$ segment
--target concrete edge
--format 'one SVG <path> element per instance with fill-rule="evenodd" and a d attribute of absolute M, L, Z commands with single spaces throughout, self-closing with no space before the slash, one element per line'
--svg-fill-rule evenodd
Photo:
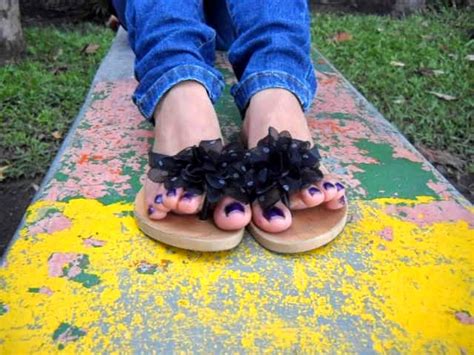
<path fill-rule="evenodd" d="M 75 133 L 77 129 L 92 101 L 93 88 L 100 82 L 113 80 L 133 78 L 130 74 L 129 65 L 124 65 L 124 60 L 122 59 L 116 64 L 110 64 L 115 61 L 114 57 L 118 54 L 123 54 L 125 44 L 127 47 L 127 52 L 131 52 L 128 49 L 128 43 L 126 43 L 126 32 L 120 28 L 111 45 L 109 50 L 100 65 L 91 83 L 85 99 L 78 113 L 74 119 L 69 129 L 67 134 L 42 180 L 39 188 L 28 206 L 37 201 L 41 197 L 46 186 L 52 179 L 60 167 L 60 162 L 62 157 L 68 146 L 70 146 L 74 138 Z M 6 261 L 6 256 L 9 252 L 11 247 L 19 237 L 19 234 L 26 222 L 27 208 L 12 238 L 7 245 L 0 259 L 0 268 Z"/>

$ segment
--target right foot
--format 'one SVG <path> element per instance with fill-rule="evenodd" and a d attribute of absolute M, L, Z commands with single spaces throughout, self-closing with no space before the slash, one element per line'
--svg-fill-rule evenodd
<path fill-rule="evenodd" d="M 198 144 L 203 140 L 210 140 L 221 138 L 221 133 L 216 113 L 204 87 L 199 83 L 192 81 L 188 81 L 175 85 L 161 100 L 154 113 L 155 123 L 155 136 L 153 151 L 161 154 L 174 155 L 186 148 Z M 163 184 L 153 182 L 147 177 L 145 184 L 145 199 L 146 207 L 150 219 L 160 220 L 166 217 L 168 213 L 173 212 L 180 214 L 196 214 L 200 211 L 204 197 L 194 195 L 181 188 L 167 191 Z M 226 230 L 237 230 L 246 226 L 251 218 L 250 206 L 228 197 L 224 197 L 217 205 L 214 211 L 214 221 L 219 228 Z"/>

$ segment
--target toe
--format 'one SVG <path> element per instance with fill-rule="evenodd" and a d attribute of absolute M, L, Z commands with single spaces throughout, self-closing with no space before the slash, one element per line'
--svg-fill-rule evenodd
<path fill-rule="evenodd" d="M 167 208 L 171 210 L 173 210 L 177 209 L 178 205 L 178 203 L 183 193 L 183 189 L 181 188 L 171 188 L 173 189 L 166 190 L 164 194 L 164 198 L 163 205 Z"/>
<path fill-rule="evenodd" d="M 334 210 L 337 209 L 339 209 L 345 206 L 347 202 L 346 196 L 344 195 L 341 196 L 330 201 L 325 204 L 326 208 Z"/>
<path fill-rule="evenodd" d="M 214 211 L 214 221 L 218 227 L 224 230 L 238 230 L 243 228 L 250 222 L 251 216 L 251 212 L 250 205 L 242 203 L 236 200 L 229 197 L 224 197 L 217 205 Z"/>
<path fill-rule="evenodd" d="M 161 211 L 156 209 L 153 205 L 149 205 L 147 208 L 147 213 L 150 219 L 155 220 L 159 220 L 163 219 L 167 216 L 167 212 Z"/>
<path fill-rule="evenodd" d="M 338 182 L 334 182 L 334 186 L 336 187 L 336 191 L 337 191 L 334 197 L 330 200 L 326 202 L 326 207 L 330 209 L 338 209 L 344 207 L 347 202 L 346 199 L 345 192 L 345 188 L 343 184 L 337 181 Z"/>
<path fill-rule="evenodd" d="M 158 183 L 152 182 L 151 180 L 147 179 L 145 183 L 145 200 L 146 208 L 153 207 L 154 211 L 167 212 L 170 210 L 163 205 L 164 194 L 165 190 L 163 185 Z"/>
<path fill-rule="evenodd" d="M 320 191 L 324 193 L 324 202 L 327 202 L 335 198 L 337 194 L 337 189 L 334 181 L 328 180 L 322 180 L 322 181 L 316 184 L 316 186 Z"/>
<path fill-rule="evenodd" d="M 293 210 L 299 210 L 304 209 L 308 207 L 304 201 L 301 192 L 297 192 L 299 193 L 295 193 L 290 196 L 290 209 Z"/>
<path fill-rule="evenodd" d="M 324 202 L 325 198 L 325 194 L 318 187 L 314 185 L 311 185 L 310 187 L 301 191 L 302 200 L 303 200 L 307 208 L 308 207 L 314 207 L 319 205 Z"/>
<path fill-rule="evenodd" d="M 176 213 L 185 214 L 194 214 L 198 212 L 201 206 L 203 199 L 204 198 L 200 195 L 196 195 L 186 191 L 184 191 L 181 197 L 178 202 L 176 209 L 174 210 Z"/>
<path fill-rule="evenodd" d="M 252 217 L 253 221 L 258 227 L 267 232 L 274 233 L 282 232 L 290 227 L 292 222 L 292 218 L 290 210 L 280 201 L 272 207 L 264 211 L 262 209 L 257 202 L 252 205 Z"/>

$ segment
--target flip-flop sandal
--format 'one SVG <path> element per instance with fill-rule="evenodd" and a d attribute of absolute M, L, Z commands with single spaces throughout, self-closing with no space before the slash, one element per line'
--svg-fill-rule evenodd
<path fill-rule="evenodd" d="M 320 155 L 316 146 L 310 148 L 310 143 L 295 139 L 286 131 L 279 133 L 271 127 L 268 135 L 259 141 L 257 146 L 250 151 L 252 171 L 255 185 L 251 194 L 251 201 L 257 201 L 264 211 L 281 200 L 285 205 L 289 207 L 289 196 L 293 193 L 309 187 L 310 185 L 322 180 L 323 174 L 320 168 Z M 346 223 L 348 211 L 347 201 L 343 208 L 335 210 L 330 210 L 321 205 L 309 209 L 291 211 L 293 222 L 289 229 L 278 233 L 271 233 L 264 231 L 252 222 L 249 224 L 248 228 L 255 239 L 263 246 L 272 251 L 280 253 L 295 253 L 308 251 L 322 246 L 330 242 L 340 234 Z"/>
<path fill-rule="evenodd" d="M 147 176 L 155 183 L 164 183 L 166 190 L 181 188 L 195 195 L 204 195 L 204 201 L 199 215 L 177 215 L 170 212 L 163 220 L 151 220 L 148 216 L 148 207 L 146 206 L 144 188 L 137 194 L 135 201 L 135 218 L 140 229 L 151 238 L 169 245 L 184 249 L 199 251 L 219 251 L 232 249 L 240 243 L 243 237 L 244 229 L 232 231 L 221 230 L 214 223 L 208 219 L 210 213 L 218 201 L 225 196 L 231 197 L 245 204 L 249 202 L 247 193 L 242 184 L 242 175 L 245 170 L 244 163 L 246 152 L 242 147 L 235 143 L 223 146 L 221 139 L 203 141 L 197 146 L 189 147 L 174 156 L 170 156 L 149 152 L 149 161 L 150 169 Z"/>

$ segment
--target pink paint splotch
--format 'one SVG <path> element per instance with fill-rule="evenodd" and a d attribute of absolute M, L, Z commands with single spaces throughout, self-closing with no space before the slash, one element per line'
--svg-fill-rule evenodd
<path fill-rule="evenodd" d="M 48 215 L 42 219 L 36 222 L 32 225 L 28 227 L 28 234 L 34 236 L 41 233 L 51 234 L 67 229 L 71 228 L 71 221 L 66 217 L 58 212 L 53 213 L 55 214 Z"/>
<path fill-rule="evenodd" d="M 394 237 L 394 233 L 392 228 L 391 227 L 387 227 L 380 231 L 379 233 L 380 237 L 385 240 L 388 241 L 393 241 Z"/>
<path fill-rule="evenodd" d="M 61 179 L 53 179 L 47 188 L 46 200 L 60 200 L 68 197 L 79 196 L 95 199 L 106 196 L 111 191 L 125 197 L 127 192 L 131 187 L 130 181 L 132 177 L 126 170 L 142 173 L 143 163 L 146 159 L 149 148 L 149 140 L 152 136 L 152 127 L 142 128 L 144 120 L 132 102 L 131 97 L 137 82 L 133 80 L 125 80 L 113 83 L 99 83 L 94 89 L 94 94 L 101 94 L 101 98 L 96 99 L 91 105 L 76 132 L 73 143 L 69 146 L 61 160 Z"/>
<path fill-rule="evenodd" d="M 90 237 L 90 238 L 85 239 L 83 242 L 84 246 L 89 247 L 101 247 L 105 245 L 106 243 L 106 241 L 101 240 Z"/>
<path fill-rule="evenodd" d="M 424 227 L 435 223 L 448 222 L 464 221 L 468 224 L 470 228 L 474 228 L 474 214 L 458 203 L 454 201 L 434 201 L 429 203 L 419 204 L 412 206 L 406 206 L 390 205 L 386 207 L 386 212 L 392 215 L 401 216 L 405 221 L 409 221 L 416 224 L 421 227 Z"/>
<path fill-rule="evenodd" d="M 53 253 L 48 261 L 48 275 L 51 277 L 62 277 L 73 278 L 81 273 L 80 263 L 83 256 L 82 254 L 74 253 Z"/>

